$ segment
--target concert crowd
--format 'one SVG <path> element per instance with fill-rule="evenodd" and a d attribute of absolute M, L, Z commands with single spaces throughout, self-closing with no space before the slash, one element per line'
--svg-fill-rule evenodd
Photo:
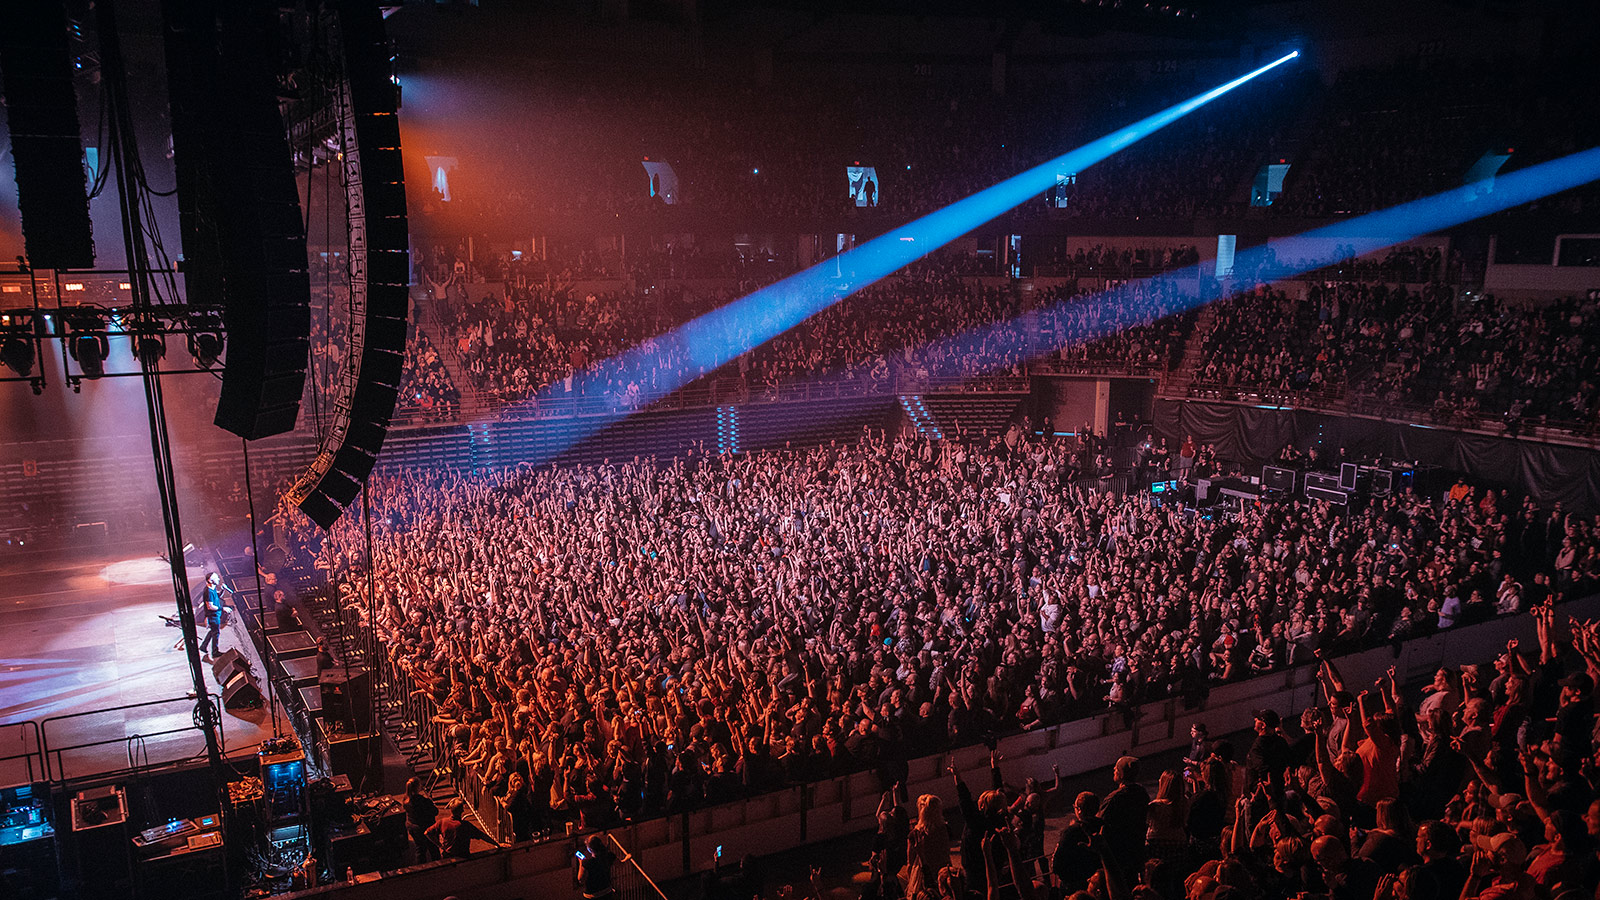
<path fill-rule="evenodd" d="M 1252 734 L 1238 740 L 1216 739 L 1196 724 L 1183 760 L 1152 770 L 1130 755 L 1118 760 L 1103 788 L 1066 795 L 1060 783 L 1007 786 L 997 753 L 980 794 L 954 774 L 961 829 L 952 829 L 938 795 L 924 794 L 908 811 L 894 790 L 886 791 L 863 897 L 1109 900 L 1311 900 L 1571 900 L 1594 897 L 1600 881 L 1600 796 L 1595 755 L 1595 679 L 1600 676 L 1600 632 L 1594 622 L 1570 620 L 1547 603 L 1528 606 L 1536 639 L 1528 646 L 1513 638 L 1488 657 L 1442 664 L 1425 685 L 1408 686 L 1393 665 L 1372 683 L 1350 683 L 1331 659 L 1317 660 L 1317 701 L 1287 721 L 1271 708 L 1255 712 Z M 1046 810 L 1066 809 L 1065 822 L 1047 847 Z"/>
<path fill-rule="evenodd" d="M 536 394 L 564 396 L 575 390 L 594 390 L 630 406 L 711 373 L 764 393 L 795 383 L 893 384 L 899 378 L 1022 373 L 1025 361 L 1036 356 L 1052 364 L 1126 371 L 1165 371 L 1176 363 L 1193 316 L 1164 314 L 1182 302 L 1176 290 L 1166 284 L 1131 290 L 1116 304 L 1097 303 L 1092 295 L 1054 288 L 1025 293 L 1008 286 L 989 288 L 940 272 L 911 272 L 886 284 L 866 288 L 714 372 L 692 366 L 688 352 L 661 336 L 679 323 L 734 299 L 726 291 L 697 297 L 680 291 L 651 295 L 584 294 L 533 285 L 508 292 L 504 297 L 441 305 L 456 352 L 472 388 L 498 400 L 515 402 Z M 630 366 L 594 365 L 633 348 L 655 351 Z M 605 384 L 591 385 L 579 377 L 589 371 L 605 372 Z"/>
<path fill-rule="evenodd" d="M 1445 423 L 1470 422 L 1478 415 L 1500 416 L 1513 431 L 1526 419 L 1593 425 L 1600 405 L 1600 381 L 1594 374 L 1600 362 L 1600 331 L 1592 326 L 1600 314 L 1600 301 L 1573 298 L 1520 308 L 1489 296 L 1463 300 L 1449 286 L 1429 284 L 1413 291 L 1397 285 L 1354 282 L 1312 285 L 1304 302 L 1272 287 L 1244 293 L 1217 304 L 1212 329 L 1204 335 L 1196 383 L 1278 390 L 1345 392 L 1386 407 L 1425 410 L 1430 420 Z"/>
<path fill-rule="evenodd" d="M 1442 503 L 1404 493 L 1378 499 L 1352 516 L 1297 500 L 1213 516 L 1099 489 L 1088 479 L 1097 442 L 1036 437 L 1017 427 L 1000 436 L 939 442 L 874 433 L 847 447 L 488 473 L 419 472 L 372 483 L 377 629 L 382 643 L 449 729 L 452 770 L 475 775 L 506 807 L 519 840 L 571 823 L 592 829 L 859 769 L 875 769 L 891 785 L 912 756 L 1169 695 L 1197 704 L 1212 685 L 1337 653 L 1593 593 L 1600 584 L 1600 543 L 1595 520 L 1464 488 Z M 323 539 L 301 534 L 355 615 L 367 615 L 363 535 L 347 522 Z M 1217 464 L 1186 444 L 1175 465 L 1194 476 Z"/>
<path fill-rule="evenodd" d="M 878 900 L 1121 900 L 1542 898 L 1595 896 L 1600 873 L 1600 767 L 1594 755 L 1594 679 L 1600 676 L 1600 630 L 1556 615 L 1552 604 L 1600 591 L 1600 520 L 1459 485 L 1442 498 L 1393 493 L 1346 512 L 1302 499 L 1212 513 L 1112 489 L 1106 441 L 1085 430 L 1067 440 L 1031 426 L 943 441 L 871 431 L 854 445 L 476 473 L 419 471 L 372 481 L 372 542 L 350 521 L 325 536 L 291 528 L 356 618 L 369 618 L 394 666 L 448 736 L 442 762 L 459 781 L 483 785 L 519 841 L 677 812 L 854 771 L 875 770 L 886 790 L 864 894 Z M 1198 322 L 1194 385 L 1324 395 L 1333 401 L 1430 411 L 1434 421 L 1593 424 L 1599 408 L 1597 302 L 1573 299 L 1531 310 L 1457 293 L 1461 255 L 1411 247 L 1368 261 L 1337 248 L 1311 284 L 1243 291 L 1195 313 L 1194 298 L 1165 283 L 1121 291 L 1115 304 L 1071 288 L 982 287 L 967 276 L 1008 274 L 994 255 L 935 254 L 712 371 L 664 334 L 802 265 L 800 255 L 748 234 L 726 244 L 566 244 L 513 254 L 503 237 L 542 232 L 529 223 L 649 221 L 698 216 L 821 232 L 864 231 L 940 208 L 1123 123 L 1136 111 L 1116 85 L 1091 78 L 1081 89 L 1112 99 L 1086 114 L 1072 90 L 991 97 L 970 91 L 886 85 L 790 92 L 652 85 L 590 103 L 591 84 L 561 85 L 507 113 L 551 125 L 483 155 L 463 146 L 455 200 L 438 193 L 418 211 L 419 269 L 434 292 L 446 347 L 419 332 L 408 348 L 402 402 L 427 418 L 449 418 L 464 391 L 526 408 L 583 391 L 634 408 L 696 379 L 770 399 L 792 384 L 894 385 L 927 378 L 1035 371 L 1173 373 Z M 1283 74 L 1063 181 L 1004 220 L 1350 216 L 1453 187 L 1496 134 L 1532 135 L 1512 167 L 1556 154 L 1594 98 L 1566 90 L 1537 109 L 1513 101 L 1539 73 L 1470 72 L 1446 65 L 1350 74 L 1327 86 L 1310 74 Z M 1321 701 L 1290 722 L 1262 709 L 1247 748 L 1197 732 L 1183 764 L 1156 772 L 1122 759 L 1104 796 L 1035 784 L 1007 788 L 998 754 L 985 791 L 955 779 L 951 829 L 937 797 L 902 794 L 908 759 L 1169 696 L 1194 709 L 1217 684 L 1317 661 Z M 1392 672 L 1372 685 L 1346 683 L 1331 657 L 1497 616 L 1532 616 L 1538 641 L 1460 666 L 1452 659 L 1420 693 Z M 1186 246 L 1025 253 L 1034 273 L 1121 280 L 1201 263 Z M 1221 470 L 1214 448 L 1152 442 L 1143 471 L 1166 468 L 1183 485 Z M 678 169 L 680 211 L 645 186 L 640 148 Z M 455 808 L 417 843 L 466 855 L 464 812 Z M 1272 159 L 1290 170 L 1271 206 L 1250 206 L 1253 176 Z M 864 209 L 845 194 L 844 165 L 865 160 L 879 175 Z M 656 351 L 627 368 L 600 365 L 631 348 Z M 623 294 L 574 288 L 596 278 L 626 280 Z M 1070 808 L 1066 826 L 1048 846 L 1045 816 Z M 506 284 L 504 297 L 475 296 L 482 280 Z M 1410 86 L 1401 109 L 1389 103 L 1397 77 Z M 724 288 L 687 290 L 687 279 L 721 279 Z M 1577 191 L 1560 202 L 1581 209 L 1594 195 Z"/>

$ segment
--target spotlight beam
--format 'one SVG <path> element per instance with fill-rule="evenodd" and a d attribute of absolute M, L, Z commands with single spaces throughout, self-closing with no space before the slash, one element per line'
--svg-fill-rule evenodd
<path fill-rule="evenodd" d="M 575 391 L 598 396 L 610 382 L 630 380 L 634 373 L 655 370 L 658 383 L 672 391 L 786 331 L 852 293 L 884 277 L 1055 186 L 1057 173 L 1077 173 L 1155 132 L 1251 80 L 1300 56 L 1297 50 L 1256 69 L 886 233 L 850 251 L 820 263 L 697 318 L 645 344 L 604 361 L 575 381 Z M 633 411 L 616 406 L 588 419 L 571 433 L 564 446 L 530 462 L 541 462 Z M 552 399 L 556 393 L 552 385 L 539 393 L 539 399 Z"/>
<path fill-rule="evenodd" d="M 1267 260 L 1269 247 L 1265 245 L 1236 253 L 1234 271 L 1240 273 L 1225 286 L 1202 277 L 1204 267 L 1215 265 L 1214 261 L 1190 266 L 1102 291 L 1089 298 L 1074 297 L 1062 303 L 1096 302 L 1111 305 L 1140 291 L 1171 290 L 1183 299 L 1160 312 L 1162 316 L 1176 315 L 1235 292 L 1269 284 L 1325 266 L 1328 260 L 1316 260 L 1331 239 L 1352 247 L 1355 257 L 1600 180 L 1600 146 L 1495 178 L 1492 189 L 1485 190 L 1482 184 L 1469 185 L 1283 239 L 1269 248 L 1282 260 L 1275 265 L 1270 278 L 1256 277 Z M 1016 320 L 987 325 L 929 344 L 927 357 L 954 360 L 946 366 L 960 367 L 959 360 L 1014 325 Z M 1123 327 L 1111 315 L 1089 332 L 1073 335 L 1071 340 L 1079 342 L 1100 338 Z M 965 370 L 941 371 L 941 375 L 981 374 Z M 1019 357 L 1010 363 L 1028 361 Z"/>

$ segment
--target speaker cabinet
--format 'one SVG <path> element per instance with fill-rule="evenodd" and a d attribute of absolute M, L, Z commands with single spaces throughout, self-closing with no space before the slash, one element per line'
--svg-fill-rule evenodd
<path fill-rule="evenodd" d="M 363 668 L 351 668 L 348 672 L 340 668 L 322 672 L 319 679 L 323 720 L 331 731 L 350 733 L 361 733 L 369 731 L 373 728 L 371 681 L 368 671 Z"/>
<path fill-rule="evenodd" d="M 297 418 L 309 359 L 310 293 L 306 241 L 291 152 L 280 113 L 274 74 L 278 7 L 258 0 L 163 0 L 162 7 L 185 272 L 190 303 L 221 305 L 229 340 L 215 424 L 248 440 L 292 431 Z"/>
<path fill-rule="evenodd" d="M 381 780 L 381 735 L 373 732 L 355 733 L 333 731 L 325 718 L 313 720 L 312 726 L 316 736 L 324 770 L 333 774 L 346 776 L 358 792 L 364 792 L 377 786 Z"/>
<path fill-rule="evenodd" d="M 32 267 L 53 269 L 90 268 L 94 265 L 94 247 L 68 32 L 67 5 L 61 0 L 31 0 L 6 5 L 4 24 L 0 26 L 0 64 L 4 77 L 4 96 L 25 248 Z"/>

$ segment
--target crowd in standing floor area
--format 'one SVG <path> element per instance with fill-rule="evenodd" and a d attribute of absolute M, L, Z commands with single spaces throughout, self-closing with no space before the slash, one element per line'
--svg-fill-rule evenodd
<path fill-rule="evenodd" d="M 518 840 L 571 823 L 596 828 L 860 769 L 876 769 L 891 783 L 910 757 L 1170 694 L 1196 701 L 1214 684 L 1308 660 L 1318 652 L 1370 645 L 1595 592 L 1600 569 L 1595 519 L 1479 491 L 1432 498 L 1396 493 L 1348 516 L 1303 500 L 1250 508 L 1232 519 L 1079 486 L 1078 477 L 1095 444 L 1014 430 L 991 439 L 935 441 L 870 432 L 857 445 L 485 473 L 419 472 L 371 483 L 375 629 L 449 731 L 448 766 L 475 773 L 508 810 Z M 347 521 L 325 536 L 299 528 L 297 542 L 326 572 L 354 615 L 368 614 L 364 533 Z"/>

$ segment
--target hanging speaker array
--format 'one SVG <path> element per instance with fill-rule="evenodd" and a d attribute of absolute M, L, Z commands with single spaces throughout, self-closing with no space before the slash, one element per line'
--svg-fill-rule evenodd
<path fill-rule="evenodd" d="M 215 421 L 220 427 L 251 440 L 294 430 L 309 360 L 310 294 L 305 230 L 294 178 L 293 160 L 279 107 L 276 78 L 278 5 L 251 0 L 162 0 L 187 296 L 191 305 L 220 305 L 228 337 L 226 364 Z"/>
<path fill-rule="evenodd" d="M 0 30 L 0 70 L 4 77 L 4 96 L 26 253 L 33 268 L 86 269 L 94 266 L 94 249 L 81 138 L 65 3 L 44 0 L 7 4 Z"/>
<path fill-rule="evenodd" d="M 395 409 L 408 323 L 409 239 L 392 55 L 377 4 L 348 0 L 336 6 L 344 64 L 343 95 L 346 107 L 343 163 L 349 213 L 351 338 L 349 356 L 331 424 L 311 465 L 291 490 L 288 497 L 323 528 L 329 528 L 356 498 L 375 464 Z"/>

